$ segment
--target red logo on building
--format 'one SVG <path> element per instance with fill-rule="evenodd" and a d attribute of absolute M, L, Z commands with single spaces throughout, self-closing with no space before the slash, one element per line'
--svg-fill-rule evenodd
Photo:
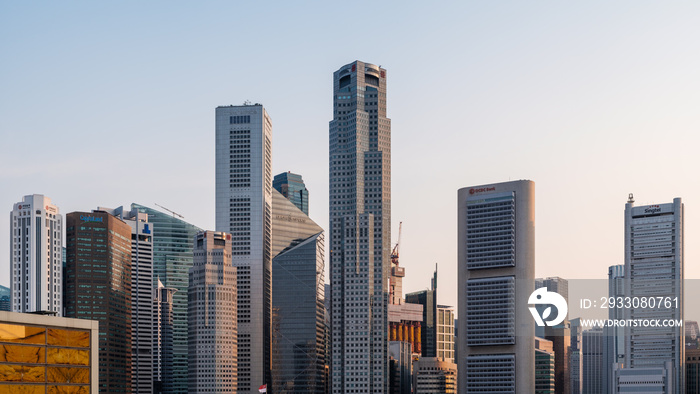
<path fill-rule="evenodd" d="M 354 63 L 351 68 L 351 71 L 354 72 L 356 71 L 356 66 Z"/>
<path fill-rule="evenodd" d="M 382 78 L 385 78 L 385 71 L 381 71 L 380 74 Z"/>

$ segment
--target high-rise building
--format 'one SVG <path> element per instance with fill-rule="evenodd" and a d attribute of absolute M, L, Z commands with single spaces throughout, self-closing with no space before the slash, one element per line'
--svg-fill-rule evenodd
<path fill-rule="evenodd" d="M 309 202 L 309 192 L 305 185 L 301 175 L 289 172 L 285 172 L 275 176 L 273 180 L 273 187 L 296 206 L 300 210 L 306 215 L 308 216 Z"/>
<path fill-rule="evenodd" d="M 536 326 L 535 329 L 536 336 L 544 338 L 552 342 L 555 356 L 555 394 L 570 394 L 570 346 L 571 336 L 569 318 L 565 318 L 563 322 L 556 326 Z M 558 277 L 549 277 L 535 279 L 535 288 L 545 287 L 547 291 L 556 293 L 562 296 L 568 305 L 568 280 Z M 542 313 L 548 305 L 536 305 L 536 309 Z"/>
<path fill-rule="evenodd" d="M 448 394 L 452 394 L 457 393 L 458 374 L 456 364 L 436 358 L 428 357 L 421 357 L 418 361 L 414 362 L 414 384 L 413 386 L 415 394 L 431 394 L 435 393 Z"/>
<path fill-rule="evenodd" d="M 700 327 L 697 321 L 684 321 L 685 343 L 685 350 L 699 349 L 700 333 Z"/>
<path fill-rule="evenodd" d="M 655 366 L 631 368 L 622 368 L 620 364 L 614 365 L 613 380 L 615 389 L 614 394 L 640 393 L 669 394 L 676 392 L 673 382 L 673 361 L 666 361 L 663 366 Z"/>
<path fill-rule="evenodd" d="M 139 204 L 133 203 L 130 208 L 136 208 L 139 212 L 148 214 L 148 222 L 152 227 L 153 259 L 153 279 L 155 284 L 159 279 L 164 286 L 175 290 L 172 299 L 173 324 L 172 331 L 172 346 L 164 347 L 154 352 L 160 352 L 164 360 L 172 360 L 172 375 L 166 375 L 165 382 L 169 382 L 166 392 L 176 394 L 188 394 L 188 302 L 187 297 L 189 268 L 193 266 L 193 238 L 201 229 L 183 220 L 180 215 L 172 211 L 165 213 Z M 168 381 L 168 376 L 173 378 Z"/>
<path fill-rule="evenodd" d="M 236 310 L 237 292 L 236 269 L 232 264 L 232 235 L 223 232 L 203 231 L 194 236 L 194 265 L 189 271 L 188 303 L 189 307 L 188 319 L 189 331 L 188 336 L 189 358 L 189 393 L 237 393 L 237 317 Z"/>
<path fill-rule="evenodd" d="M 555 394 L 555 354 L 553 342 L 539 337 L 535 337 L 535 394 Z"/>
<path fill-rule="evenodd" d="M 528 300 L 534 289 L 535 258 L 534 254 L 535 218 L 534 182 L 526 180 L 461 188 L 458 192 L 458 253 L 459 375 L 459 393 L 464 394 L 474 392 L 533 393 L 535 389 L 534 372 L 535 353 L 534 348 L 535 325 L 528 308 Z"/>
<path fill-rule="evenodd" d="M 65 311 L 67 317 L 99 321 L 99 387 L 101 393 L 131 393 L 131 369 L 132 357 L 131 322 L 132 318 L 131 279 L 131 227 L 120 219 L 106 212 L 70 212 L 66 218 L 66 251 L 67 255 Z"/>
<path fill-rule="evenodd" d="M 571 394 L 582 394 L 582 335 L 581 318 L 570 319 L 570 349 L 569 360 L 570 390 Z"/>
<path fill-rule="evenodd" d="M 271 253 L 272 177 L 272 124 L 270 118 L 261 104 L 252 105 L 216 107 L 216 230 L 231 233 L 233 264 L 237 268 L 238 292 L 238 392 L 249 393 L 263 384 L 272 384 L 271 367 L 271 335 L 272 331 L 271 284 L 272 257 Z"/>
<path fill-rule="evenodd" d="M 11 293 L 10 288 L 0 285 L 0 311 L 11 311 Z"/>
<path fill-rule="evenodd" d="M 63 315 L 62 261 L 61 257 L 63 234 L 62 218 L 56 205 L 52 204 L 50 198 L 37 194 L 24 196 L 22 201 L 15 204 L 11 213 L 10 223 L 11 233 L 10 245 L 11 267 L 10 280 L 12 292 L 12 311 L 24 313 L 29 312 L 53 312 L 59 316 Z"/>
<path fill-rule="evenodd" d="M 114 209 L 99 207 L 98 211 L 106 212 L 119 218 L 131 227 L 131 298 L 132 302 L 131 337 L 132 342 L 131 375 L 133 392 L 153 392 L 153 324 L 154 320 L 153 309 L 153 255 L 152 230 L 146 213 L 140 213 L 135 207 L 129 211 L 121 207 Z"/>
<path fill-rule="evenodd" d="M 390 385 L 390 389 L 389 394 L 412 394 L 412 343 L 405 341 L 389 341 Z"/>
<path fill-rule="evenodd" d="M 455 344 L 454 339 L 454 311 L 452 306 L 438 305 L 437 308 L 437 317 L 436 321 L 437 333 L 437 358 L 454 363 L 455 360 L 454 351 Z"/>
<path fill-rule="evenodd" d="M 686 394 L 700 393 L 700 349 L 691 349 L 685 351 L 686 363 Z"/>
<path fill-rule="evenodd" d="M 2 311 L 0 317 L 0 393 L 75 393 L 98 394 L 98 322 L 87 320 L 73 319 L 29 313 L 17 313 Z"/>
<path fill-rule="evenodd" d="M 421 348 L 413 350 L 420 353 L 422 357 L 437 357 L 438 347 L 437 343 L 438 339 L 437 328 L 437 264 L 431 282 L 430 290 L 424 290 L 406 294 L 406 304 L 419 304 L 423 306 L 423 317 L 421 327 L 420 340 Z"/>
<path fill-rule="evenodd" d="M 601 373 L 603 357 L 602 343 L 603 335 L 603 329 L 600 327 L 596 327 L 582 332 L 582 381 L 583 394 L 601 394 L 603 385 Z"/>
<path fill-rule="evenodd" d="M 153 363 L 154 394 L 167 393 L 173 393 L 175 376 L 174 375 L 173 351 L 174 343 L 174 307 L 173 298 L 178 289 L 165 287 L 159 279 L 155 291 L 154 306 Z"/>
<path fill-rule="evenodd" d="M 334 73 L 333 102 L 333 119 L 330 123 L 329 182 L 330 190 L 329 207 L 330 269 L 332 292 L 332 360 L 333 393 L 386 393 L 388 389 L 387 311 L 390 262 L 391 188 L 391 122 L 386 116 L 386 70 L 372 64 L 356 61 L 342 67 Z"/>
<path fill-rule="evenodd" d="M 613 381 L 614 365 L 619 364 L 624 365 L 625 338 L 624 327 L 613 327 L 605 326 L 603 329 L 603 363 L 601 372 L 602 386 L 602 394 L 614 394 L 614 385 Z M 616 265 L 608 267 L 608 296 L 616 300 L 620 297 L 625 297 L 624 284 L 624 265 Z M 608 308 L 608 320 L 623 320 L 623 308 Z"/>
<path fill-rule="evenodd" d="M 272 393 L 307 393 L 326 394 L 326 385 L 325 363 L 326 359 L 324 290 L 325 253 L 323 229 L 314 222 L 294 204 L 277 191 L 273 189 L 272 208 L 272 300 L 273 312 Z"/>
<path fill-rule="evenodd" d="M 684 207 L 680 198 L 675 198 L 672 203 L 641 206 L 635 206 L 633 196 L 631 195 L 625 207 L 625 251 L 624 284 L 625 293 L 631 300 L 652 297 L 670 300 L 668 304 L 651 307 L 640 302 L 631 304 L 631 308 L 623 308 L 624 319 L 653 319 L 682 322 L 684 318 L 683 303 L 684 253 Z M 668 372 L 672 380 L 673 394 L 683 394 L 685 390 L 684 351 L 685 336 L 681 325 L 669 324 L 661 327 L 629 326 L 625 327 L 625 369 L 655 367 L 664 369 L 669 361 L 672 369 Z"/>

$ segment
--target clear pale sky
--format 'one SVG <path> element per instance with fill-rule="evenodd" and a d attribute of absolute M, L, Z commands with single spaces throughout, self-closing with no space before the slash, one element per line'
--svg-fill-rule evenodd
<path fill-rule="evenodd" d="M 439 264 L 439 303 L 456 305 L 457 189 L 465 186 L 528 178 L 536 182 L 536 275 L 572 278 L 606 278 L 608 265 L 623 264 L 623 212 L 628 193 L 634 193 L 637 204 L 664 203 L 681 196 L 686 206 L 685 278 L 700 278 L 700 8 L 700 1 L 634 1 L 610 1 L 334 2 L 9 2 L 0 3 L 0 207 L 5 210 L 5 224 L 0 226 L 0 284 L 9 285 L 9 211 L 24 195 L 38 193 L 52 198 L 62 214 L 104 206 L 159 203 L 185 216 L 188 222 L 214 230 L 214 107 L 250 101 L 264 104 L 273 121 L 273 166 L 275 173 L 290 171 L 302 174 L 310 193 L 310 216 L 324 228 L 328 227 L 328 123 L 332 117 L 332 72 L 357 59 L 387 68 L 388 115 L 392 120 L 392 244 L 397 241 L 399 221 L 404 221 L 400 260 L 407 272 L 405 291 L 427 288 L 435 263 Z"/>

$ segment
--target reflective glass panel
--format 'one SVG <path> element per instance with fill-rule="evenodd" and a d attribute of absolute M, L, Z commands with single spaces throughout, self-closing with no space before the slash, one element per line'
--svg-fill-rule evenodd
<path fill-rule="evenodd" d="M 57 348 L 47 348 L 47 364 L 59 364 L 82 365 L 89 366 L 90 356 L 88 350 Z"/>
<path fill-rule="evenodd" d="M 8 324 L 0 324 L 0 342 L 9 342 L 33 344 L 45 344 L 45 328 L 41 327 L 35 327 L 22 325 Z"/>
<path fill-rule="evenodd" d="M 0 393 L 15 394 L 45 394 L 45 387 L 42 383 L 42 385 L 8 385 L 0 386 Z"/>
<path fill-rule="evenodd" d="M 56 346 L 82 347 L 87 348 L 90 344 L 90 335 L 89 331 L 67 330 L 52 328 L 48 329 L 48 345 Z"/>
<path fill-rule="evenodd" d="M 62 383 L 89 383 L 90 376 L 90 372 L 89 368 L 81 368 L 59 367 L 47 367 L 47 377 L 49 382 Z"/>
<path fill-rule="evenodd" d="M 71 394 L 75 393 L 84 394 L 89 394 L 89 386 L 47 386 L 47 394 Z"/>
<path fill-rule="evenodd" d="M 0 362 L 23 363 L 45 363 L 45 348 L 41 347 L 15 345 L 3 344 L 0 347 Z"/>
<path fill-rule="evenodd" d="M 2 364 L 0 367 L 0 381 L 5 382 L 45 382 L 45 367 L 41 366 L 15 365 L 7 364 Z M 4 392 L 5 387 L 14 387 L 2 385 L 0 388 L 0 392 Z"/>

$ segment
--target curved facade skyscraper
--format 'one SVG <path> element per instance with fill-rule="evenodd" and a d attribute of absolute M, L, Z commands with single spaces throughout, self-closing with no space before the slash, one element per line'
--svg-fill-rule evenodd
<path fill-rule="evenodd" d="M 391 185 L 391 122 L 386 116 L 386 70 L 373 64 L 356 61 L 339 68 L 333 75 L 333 118 L 329 126 L 329 183 L 330 187 L 329 210 L 330 271 L 332 294 L 332 393 L 386 393 L 388 388 L 387 324 L 388 283 L 390 263 Z"/>

